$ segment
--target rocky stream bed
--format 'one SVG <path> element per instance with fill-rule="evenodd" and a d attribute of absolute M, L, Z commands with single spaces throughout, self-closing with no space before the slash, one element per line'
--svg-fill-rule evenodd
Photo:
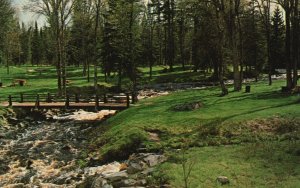
<path fill-rule="evenodd" d="M 18 119 L 14 117 L 8 117 L 9 125 L 0 125 L 0 187 L 28 188 L 37 187 L 47 188 L 66 187 L 95 187 L 93 188 L 104 187 L 108 188 L 117 187 L 148 187 L 147 178 L 153 171 L 155 166 L 165 160 L 164 155 L 145 153 L 133 154 L 127 161 L 121 161 L 99 166 L 95 165 L 92 166 L 80 164 L 80 161 L 88 161 L 82 154 L 88 146 L 89 142 L 87 135 L 100 123 L 94 123 L 115 113 L 109 111 L 94 113 L 80 111 L 74 113 L 55 116 L 52 114 L 46 114 L 47 120 L 39 120 L 29 117 Z M 87 121 L 86 117 L 96 118 L 91 121 Z"/>

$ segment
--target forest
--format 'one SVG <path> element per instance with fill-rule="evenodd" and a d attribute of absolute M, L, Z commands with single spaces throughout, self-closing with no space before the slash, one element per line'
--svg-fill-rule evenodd
<path fill-rule="evenodd" d="M 298 0 L 170 0 L 151 0 L 147 1 L 127 0 L 61 0 L 57 1 L 51 0 L 42 1 L 38 0 L 30 0 L 23 8 L 44 17 L 46 21 L 44 25 L 20 23 L 9 0 L 1 0 L 0 11 L 1 26 L 0 31 L 0 63 L 6 66 L 9 72 L 9 66 L 15 66 L 27 64 L 37 65 L 52 65 L 56 67 L 57 73 L 57 87 L 60 94 L 66 94 L 66 81 L 69 76 L 65 68 L 72 65 L 82 68 L 82 74 L 87 80 L 97 86 L 99 71 L 105 75 L 105 81 L 113 75 L 118 77 L 117 85 L 121 87 L 123 78 L 128 78 L 134 89 L 139 81 L 140 74 L 139 67 L 149 67 L 149 78 L 151 78 L 153 66 L 162 65 L 166 67 L 165 72 L 172 72 L 175 66 L 186 67 L 195 72 L 205 72 L 210 73 L 210 79 L 218 81 L 221 87 L 222 95 L 229 94 L 223 79 L 234 79 L 234 91 L 241 90 L 243 78 L 251 77 L 256 79 L 263 74 L 268 75 L 269 85 L 272 85 L 272 76 L 276 74 L 278 69 L 286 71 L 286 90 L 292 90 L 298 83 L 297 69 L 299 65 L 299 4 Z M 95 75 L 90 79 L 90 71 Z"/>
<path fill-rule="evenodd" d="M 300 88 L 299 84 L 300 54 L 300 0 L 21 0 L 0 0 L 0 187 L 19 188 L 39 187 L 44 188 L 109 188 L 128 187 L 153 188 L 164 187 L 185 188 L 208 187 L 300 187 Z M 25 22 L 22 12 L 28 12 Z"/>

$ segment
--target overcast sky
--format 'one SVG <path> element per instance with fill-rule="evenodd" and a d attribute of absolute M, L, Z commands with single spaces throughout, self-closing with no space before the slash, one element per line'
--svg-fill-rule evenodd
<path fill-rule="evenodd" d="M 16 10 L 17 14 L 17 16 L 20 18 L 20 22 L 24 22 L 27 25 L 33 25 L 35 21 L 39 21 L 38 22 L 39 27 L 41 27 L 45 25 L 45 22 L 43 18 L 42 20 L 42 17 L 30 12 L 24 10 L 23 8 L 26 3 L 28 3 L 28 0 L 12 0 L 12 3 Z"/>
<path fill-rule="evenodd" d="M 17 12 L 18 17 L 20 18 L 20 22 L 24 22 L 27 25 L 34 25 L 34 22 L 37 21 L 38 21 L 39 28 L 45 25 L 45 19 L 42 18 L 44 17 L 35 14 L 31 12 L 26 11 L 23 9 L 24 5 L 26 5 L 27 4 L 29 0 L 12 0 L 12 3 L 15 8 Z M 272 8 L 273 10 L 275 7 L 275 5 L 273 5 Z"/>

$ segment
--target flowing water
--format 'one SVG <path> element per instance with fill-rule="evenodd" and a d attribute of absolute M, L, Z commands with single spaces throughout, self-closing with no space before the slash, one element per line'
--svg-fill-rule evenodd
<path fill-rule="evenodd" d="M 18 186 L 19 187 L 74 187 L 85 179 L 84 171 L 79 168 L 78 161 L 84 157 L 83 153 L 88 143 L 87 133 L 93 131 L 94 127 L 92 123 L 80 123 L 73 121 L 36 121 L 30 118 L 22 121 L 16 120 L 11 126 L 3 127 L 0 126 L 0 187 Z"/>

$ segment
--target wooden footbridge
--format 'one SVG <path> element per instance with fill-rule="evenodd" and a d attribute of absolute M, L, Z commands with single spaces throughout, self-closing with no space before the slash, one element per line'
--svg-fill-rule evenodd
<path fill-rule="evenodd" d="M 0 104 L 5 107 L 9 107 L 27 109 L 73 109 L 96 110 L 100 110 L 104 109 L 113 110 L 123 110 L 129 107 L 132 102 L 132 96 L 128 93 L 111 94 L 95 95 L 67 95 L 62 97 L 55 94 L 47 93 L 49 94 L 39 94 L 35 95 L 31 94 L 25 94 L 21 93 L 20 95 L 16 96 L 9 95 L 8 102 Z"/>

